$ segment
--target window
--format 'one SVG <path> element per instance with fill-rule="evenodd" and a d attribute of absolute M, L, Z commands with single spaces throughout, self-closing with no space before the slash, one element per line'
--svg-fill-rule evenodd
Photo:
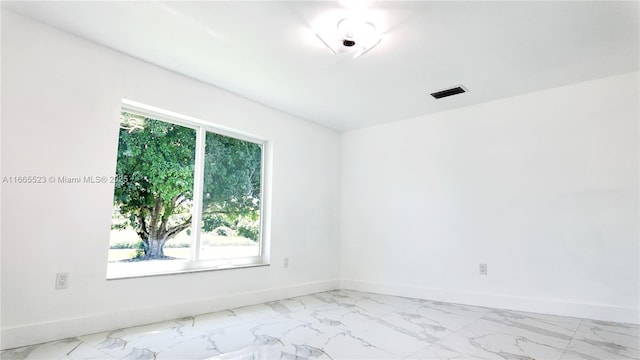
<path fill-rule="evenodd" d="M 120 116 L 120 123 L 107 278 L 115 278 L 197 271 L 266 264 L 264 227 L 264 141 L 223 129 L 215 128 L 200 121 L 125 100 Z"/>

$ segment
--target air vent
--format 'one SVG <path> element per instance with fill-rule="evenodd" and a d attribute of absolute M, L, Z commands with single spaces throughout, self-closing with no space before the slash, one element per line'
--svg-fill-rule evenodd
<path fill-rule="evenodd" d="M 432 93 L 431 94 L 435 99 L 439 99 L 467 92 L 465 88 L 461 86 L 457 86 L 452 88 Z"/>

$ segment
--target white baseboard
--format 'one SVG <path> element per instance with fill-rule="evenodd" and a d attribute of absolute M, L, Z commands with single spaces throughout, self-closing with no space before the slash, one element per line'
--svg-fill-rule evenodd
<path fill-rule="evenodd" d="M 439 301 L 496 308 L 557 315 L 616 322 L 640 324 L 640 309 L 597 304 L 591 304 L 525 297 L 521 297 L 497 294 L 472 293 L 442 289 L 424 288 L 405 285 L 397 285 L 346 279 L 342 279 L 340 283 L 340 288 L 391 295 Z"/>
<path fill-rule="evenodd" d="M 0 349 L 7 349 L 89 334 L 162 321 L 212 312 L 238 307 L 251 305 L 330 290 L 337 289 L 339 284 L 338 280 L 323 281 L 306 283 L 283 287 L 273 288 L 223 295 L 191 302 L 158 307 L 150 307 L 78 317 L 12 327 L 2 328 L 0 339 Z"/>
<path fill-rule="evenodd" d="M 277 300 L 340 288 L 453 303 L 490 307 L 608 321 L 640 324 L 640 309 L 596 304 L 589 304 L 495 294 L 470 293 L 466 292 L 372 282 L 344 279 L 306 283 L 290 286 L 223 295 L 197 301 L 166 306 L 136 309 L 18 326 L 1 329 L 0 349 L 7 349 L 61 339 L 173 319 Z"/>

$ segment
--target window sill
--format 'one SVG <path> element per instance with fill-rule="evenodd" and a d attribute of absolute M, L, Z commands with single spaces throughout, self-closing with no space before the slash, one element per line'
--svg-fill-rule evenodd
<path fill-rule="evenodd" d="M 139 270 L 137 271 L 125 270 L 122 266 L 118 268 L 108 268 L 106 280 L 116 280 L 137 278 L 150 277 L 163 276 L 193 273 L 213 271 L 261 267 L 271 266 L 269 263 L 261 262 L 260 263 L 240 264 L 223 264 L 215 266 L 199 267 L 194 267 L 179 269 L 158 269 L 143 271 Z"/>

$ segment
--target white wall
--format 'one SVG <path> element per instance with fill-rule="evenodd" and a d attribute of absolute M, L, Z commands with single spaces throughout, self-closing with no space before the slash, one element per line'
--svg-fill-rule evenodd
<path fill-rule="evenodd" d="M 341 287 L 465 303 L 638 323 L 639 285 L 639 204 L 638 200 L 639 144 L 638 134 L 639 106 L 638 76 L 637 72 L 501 100 L 346 133 L 342 136 L 341 241 Z M 478 263 L 488 263 L 488 276 L 479 276 Z"/>
<path fill-rule="evenodd" d="M 271 234 L 271 266 L 254 268 L 110 281 L 105 281 L 113 185 L 77 184 L 2 185 L 1 319 L 3 348 L 182 316 L 334 288 L 338 286 L 338 191 L 339 133 L 279 112 L 240 97 L 49 28 L 2 10 L 2 176 L 36 175 L 45 176 L 113 175 L 115 171 L 120 100 L 126 98 L 240 130 L 270 141 L 273 147 Z M 54 291 L 55 272 L 70 272 L 69 289 Z M 282 267 L 284 257 L 290 257 L 290 268 Z"/>

